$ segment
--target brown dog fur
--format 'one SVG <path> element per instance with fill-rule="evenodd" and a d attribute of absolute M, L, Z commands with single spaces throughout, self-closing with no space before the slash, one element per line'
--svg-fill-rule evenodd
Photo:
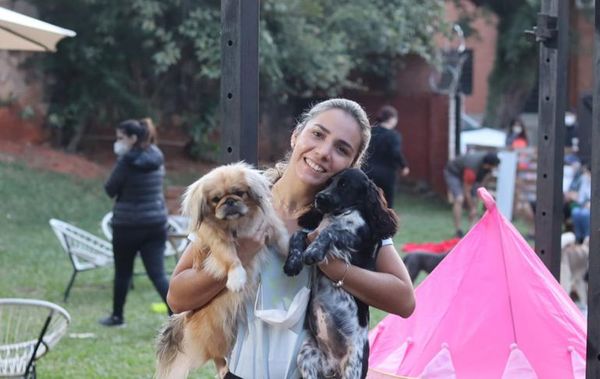
<path fill-rule="evenodd" d="M 157 357 L 157 378 L 186 378 L 190 370 L 200 366 L 210 359 L 214 360 L 221 378 L 227 371 L 225 358 L 231 349 L 238 321 L 244 318 L 244 303 L 256 290 L 258 267 L 268 251 L 266 245 L 248 264 L 243 265 L 237 254 L 235 238 L 255 235 L 265 223 L 267 240 L 282 254 L 287 255 L 288 241 L 287 231 L 271 205 L 270 198 L 269 182 L 261 173 L 243 162 L 217 167 L 187 188 L 182 205 L 183 213 L 190 219 L 190 232 L 196 234 L 196 239 L 192 242 L 193 256 L 193 268 L 202 270 L 218 280 L 227 278 L 226 289 L 201 309 L 172 316 L 159 335 Z"/>

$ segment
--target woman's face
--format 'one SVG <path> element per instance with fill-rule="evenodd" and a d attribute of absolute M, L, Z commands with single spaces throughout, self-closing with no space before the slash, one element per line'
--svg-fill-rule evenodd
<path fill-rule="evenodd" d="M 384 122 L 383 125 L 385 127 L 390 130 L 395 128 L 397 125 L 398 121 L 397 117 L 391 117 L 391 118 Z"/>
<path fill-rule="evenodd" d="M 354 118 L 340 109 L 330 109 L 319 114 L 308 122 L 304 129 L 299 133 L 293 133 L 291 143 L 293 149 L 288 168 L 304 183 L 315 186 L 321 186 L 332 176 L 342 170 L 351 166 L 357 156 L 361 142 L 360 126 Z"/>
<path fill-rule="evenodd" d="M 137 135 L 127 136 L 121 129 L 116 129 L 116 140 L 114 144 L 114 153 L 119 156 L 126 154 L 133 146 L 137 140 Z"/>
<path fill-rule="evenodd" d="M 136 135 L 128 136 L 122 130 L 118 129 L 116 129 L 116 141 L 121 141 L 130 147 L 134 145 L 137 140 L 137 136 Z"/>
<path fill-rule="evenodd" d="M 523 131 L 523 126 L 520 122 L 516 121 L 518 122 L 513 123 L 512 128 L 513 133 L 518 134 L 522 133 Z"/>

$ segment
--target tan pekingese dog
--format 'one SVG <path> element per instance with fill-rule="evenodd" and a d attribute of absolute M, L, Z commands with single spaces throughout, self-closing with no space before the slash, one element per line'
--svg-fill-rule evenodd
<path fill-rule="evenodd" d="M 588 271 L 589 253 L 589 236 L 581 244 L 577 244 L 575 234 L 571 232 L 566 232 L 561 235 L 561 260 L 560 283 L 573 300 L 573 294 L 582 306 L 587 306 L 587 296 L 588 286 L 585 276 Z"/>
<path fill-rule="evenodd" d="M 237 256 L 236 238 L 254 235 L 265 226 L 266 242 L 272 245 L 282 254 L 287 255 L 288 243 L 288 234 L 283 223 L 276 214 L 270 200 L 269 182 L 259 171 L 244 163 L 235 163 L 215 168 L 188 187 L 183 197 L 182 211 L 190 220 L 190 232 L 196 236 L 192 244 L 193 254 L 193 268 L 203 270 L 216 279 L 227 278 L 226 289 L 202 308 L 172 316 L 159 335 L 157 346 L 157 377 L 161 379 L 172 378 L 185 378 L 191 369 L 201 366 L 210 359 L 214 360 L 221 378 L 227 371 L 225 358 L 230 351 L 236 331 L 236 325 L 244 313 L 243 305 L 251 294 L 255 294 L 259 264 L 266 257 L 267 245 L 263 247 L 250 262 L 244 265 Z"/>

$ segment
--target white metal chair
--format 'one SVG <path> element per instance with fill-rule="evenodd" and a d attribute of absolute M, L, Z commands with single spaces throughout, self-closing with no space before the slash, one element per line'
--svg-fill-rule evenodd
<path fill-rule="evenodd" d="M 167 239 L 164 256 L 167 257 L 173 256 L 176 262 L 181 255 L 189 242 L 185 239 L 179 238 L 178 239 L 172 238 Z M 171 235 L 181 235 L 185 233 L 185 219 L 180 216 L 170 215 L 169 214 L 167 224 L 167 232 Z M 112 227 L 111 223 L 112 219 L 112 212 L 108 212 L 103 216 L 101 223 L 101 228 L 105 236 L 108 240 L 112 240 Z"/>
<path fill-rule="evenodd" d="M 43 356 L 54 347 L 65 334 L 71 320 L 69 313 L 60 306 L 46 301 L 30 299 L 20 299 L 0 298 L 0 377 L 36 378 L 35 363 Z"/>
<path fill-rule="evenodd" d="M 109 242 L 66 222 L 56 219 L 51 219 L 49 222 L 62 247 L 67 254 L 73 266 L 73 273 L 64 294 L 64 301 L 66 302 L 77 273 L 107 266 L 114 263 L 112 248 L 112 244 Z"/>

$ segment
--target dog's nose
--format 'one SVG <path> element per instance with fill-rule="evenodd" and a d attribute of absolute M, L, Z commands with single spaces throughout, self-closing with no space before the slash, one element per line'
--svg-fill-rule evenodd
<path fill-rule="evenodd" d="M 236 201 L 232 198 L 227 198 L 225 202 L 225 205 L 230 206 L 235 205 Z"/>
<path fill-rule="evenodd" d="M 329 206 L 330 202 L 329 196 L 323 193 L 318 193 L 315 197 L 315 204 L 318 209 L 321 209 L 326 208 Z"/>

